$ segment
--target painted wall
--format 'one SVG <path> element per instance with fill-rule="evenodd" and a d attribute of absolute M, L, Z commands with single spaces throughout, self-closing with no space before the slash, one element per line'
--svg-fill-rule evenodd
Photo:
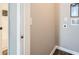
<path fill-rule="evenodd" d="M 59 41 L 59 45 L 68 49 L 70 49 L 74 51 L 79 52 L 79 46 L 78 48 L 79 42 L 79 25 L 71 25 L 71 19 L 79 19 L 79 17 L 77 18 L 71 18 L 70 15 L 70 4 L 60 4 L 60 12 L 59 10 L 60 14 L 59 13 L 60 17 L 60 35 L 59 33 L 60 36 Z M 67 22 L 68 28 L 63 28 L 63 24 L 65 23 L 64 18 L 67 18 Z"/>
<path fill-rule="evenodd" d="M 50 54 L 50 53 L 55 45 L 56 44 L 55 40 L 56 42 L 55 37 L 55 15 L 56 17 L 55 12 L 55 4 L 31 4 L 31 12 L 32 20 L 31 33 L 31 51 L 30 49 L 31 54 L 35 54 L 39 55 L 38 54 L 42 55 L 45 54 L 43 55 L 49 54 Z"/>
<path fill-rule="evenodd" d="M 0 21 L 2 22 L 0 22 L 3 29 L 2 30 L 0 33 L 1 33 L 1 41 L 2 39 L 1 43 L 2 42 L 1 46 L 2 44 L 2 50 L 8 48 L 8 16 L 2 16 L 2 10 L 8 10 L 8 4 L 7 3 L 3 3 L 1 4 L 0 5 Z"/>

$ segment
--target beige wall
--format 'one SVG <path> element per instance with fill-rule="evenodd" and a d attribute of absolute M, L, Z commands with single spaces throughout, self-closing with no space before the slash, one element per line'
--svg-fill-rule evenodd
<path fill-rule="evenodd" d="M 8 42 L 8 17 L 6 16 L 2 16 L 2 10 L 8 10 L 8 4 L 6 4 L 2 3 L 1 5 L 0 3 L 0 18 L 1 22 L 0 22 L 3 28 L 1 32 L 2 34 L 1 38 L 2 37 L 1 39 L 2 41 L 2 49 L 3 49 L 7 48 Z"/>
<path fill-rule="evenodd" d="M 54 5 L 56 4 L 32 4 L 31 7 L 32 22 L 31 31 L 31 54 L 50 54 L 50 53 L 55 45 L 56 44 L 55 40 L 56 42 L 55 36 L 55 32 L 56 34 L 55 29 L 56 29 L 55 26 L 55 21 L 57 17 L 56 18 L 57 15 L 55 13 L 55 7 L 58 7 Z"/>
<path fill-rule="evenodd" d="M 59 45 L 59 23 L 60 25 L 59 21 L 60 23 L 59 17 L 60 13 L 59 15 L 59 8 L 60 4 L 59 3 L 55 3 L 55 18 L 54 16 L 55 20 L 55 35 L 56 45 Z"/>

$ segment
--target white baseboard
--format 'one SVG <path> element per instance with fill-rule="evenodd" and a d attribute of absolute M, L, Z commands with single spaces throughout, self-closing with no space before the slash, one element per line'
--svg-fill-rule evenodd
<path fill-rule="evenodd" d="M 57 48 L 59 46 L 55 46 L 53 50 L 51 51 L 50 55 L 54 55 L 53 54 Z"/>
<path fill-rule="evenodd" d="M 55 46 L 53 50 L 51 51 L 50 55 L 54 55 L 53 54 L 55 51 L 57 49 L 67 52 L 74 55 L 79 55 L 79 52 L 77 52 L 70 50 L 69 49 L 58 46 Z"/>
<path fill-rule="evenodd" d="M 57 49 L 59 49 L 63 51 L 68 52 L 74 55 L 79 55 L 79 52 L 73 51 L 66 48 L 65 48 L 58 46 Z"/>

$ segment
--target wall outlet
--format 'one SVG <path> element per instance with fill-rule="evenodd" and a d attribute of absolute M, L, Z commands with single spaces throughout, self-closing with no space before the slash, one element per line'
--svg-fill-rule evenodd
<path fill-rule="evenodd" d="M 65 28 L 68 28 L 68 25 L 67 24 L 63 24 L 64 29 Z"/>

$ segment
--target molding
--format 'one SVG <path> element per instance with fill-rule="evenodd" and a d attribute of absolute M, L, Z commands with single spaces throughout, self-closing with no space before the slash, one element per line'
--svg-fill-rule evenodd
<path fill-rule="evenodd" d="M 55 51 L 57 49 L 70 53 L 74 55 L 79 55 L 79 53 L 75 51 L 70 50 L 66 48 L 59 46 L 55 46 L 53 50 L 51 51 L 50 56 L 51 54 L 52 56 Z"/>
<path fill-rule="evenodd" d="M 53 50 L 51 51 L 50 55 L 54 55 L 53 54 L 57 48 L 59 46 L 55 46 Z"/>
<path fill-rule="evenodd" d="M 75 51 L 67 49 L 67 48 L 62 47 L 58 46 L 57 49 L 59 49 L 72 54 L 75 55 L 79 55 L 79 53 Z"/>
<path fill-rule="evenodd" d="M 28 4 L 24 3 L 24 55 L 30 55 L 30 25 L 31 23 L 30 20 L 31 22 L 30 15 L 31 17 L 30 12 L 31 4 L 30 3 Z"/>
<path fill-rule="evenodd" d="M 17 55 L 20 55 L 20 3 L 18 3 L 17 6 L 17 49 L 16 52 L 17 50 Z"/>

